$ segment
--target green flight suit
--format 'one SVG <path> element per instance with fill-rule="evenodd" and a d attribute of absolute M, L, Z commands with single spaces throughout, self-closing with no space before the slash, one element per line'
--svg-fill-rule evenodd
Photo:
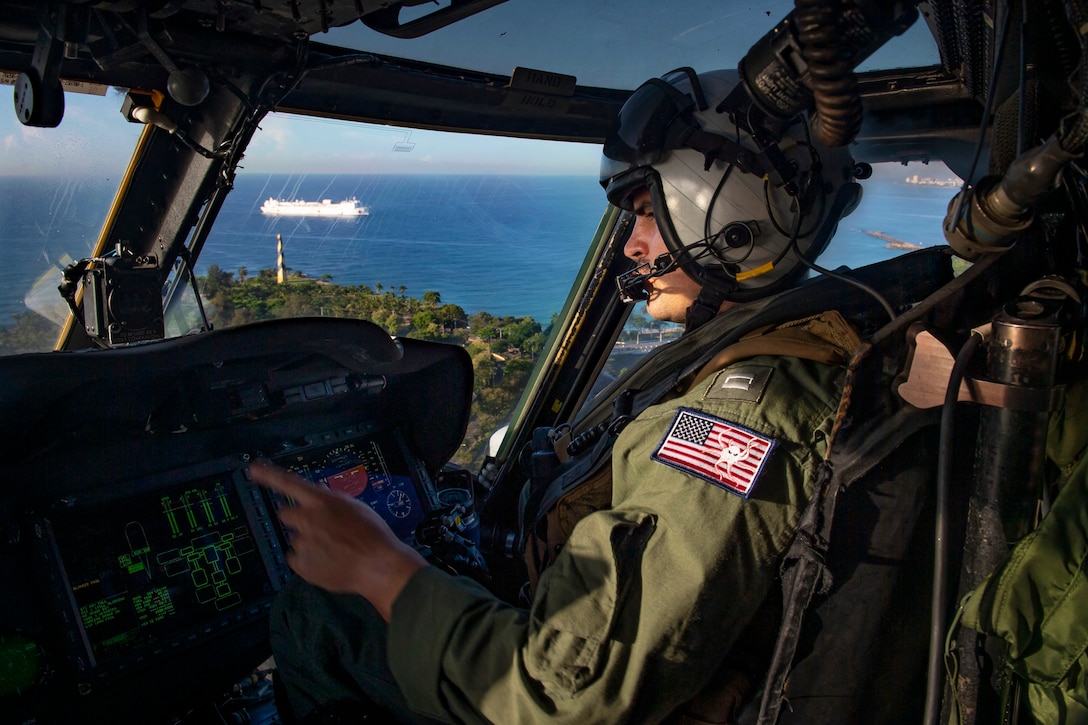
<path fill-rule="evenodd" d="M 357 623 L 343 629 L 329 619 L 368 618 L 367 630 L 380 637 L 383 630 L 364 600 L 310 591 L 274 614 L 273 627 L 280 667 L 292 659 L 287 677 L 302 683 L 288 690 L 298 710 L 325 699 L 351 698 L 354 687 L 405 718 L 405 708 L 442 720 L 473 723 L 605 723 L 662 721 L 696 695 L 723 663 L 741 633 L 772 594 L 780 562 L 812 493 L 840 401 L 845 368 L 793 357 L 757 356 L 727 366 L 679 397 L 647 408 L 624 428 L 613 449 L 613 507 L 589 515 L 577 525 L 565 547 L 541 578 L 529 611 L 503 603 L 473 581 L 428 568 L 415 574 L 394 604 L 385 646 L 361 643 Z M 693 444 L 706 459 L 701 465 L 674 454 L 678 433 L 674 423 L 712 426 L 706 442 Z M 746 498 L 711 479 L 761 456 Z M 741 446 L 726 450 L 722 431 L 740 430 Z M 319 601 L 323 598 L 337 603 L 327 611 Z M 384 693 L 394 680 L 400 692 Z M 744 448 L 744 435 L 759 442 Z"/>

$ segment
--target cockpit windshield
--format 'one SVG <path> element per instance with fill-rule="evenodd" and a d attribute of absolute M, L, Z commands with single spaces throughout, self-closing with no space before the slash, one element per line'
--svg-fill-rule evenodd
<path fill-rule="evenodd" d="M 263 319 L 306 316 L 351 317 L 373 321 L 391 334 L 452 342 L 469 347 L 475 370 L 474 418 L 482 427 L 468 438 L 464 460 L 480 457 L 485 438 L 506 420 L 572 288 L 606 204 L 597 179 L 598 145 L 440 132 L 273 113 L 262 120 L 194 267 L 202 302 L 198 305 L 189 279 L 180 280 L 166 310 L 166 336 L 175 337 L 204 329 L 231 327 Z M 64 268 L 93 254 L 100 230 L 142 129 L 118 113 L 124 94 L 112 88 L 99 95 L 70 94 L 67 118 L 58 129 L 31 129 L 0 115 L 5 142 L 0 216 L 14 241 L 0 273 L 0 351 L 6 354 L 52 350 L 70 311 L 58 289 Z M 940 218 L 958 180 L 942 165 L 878 165 L 858 209 L 841 223 L 838 236 L 820 261 L 828 267 L 855 267 L 939 242 Z M 601 379 L 619 374 L 636 357 L 679 334 L 679 326 L 653 322 L 640 306 L 632 312 Z"/>
<path fill-rule="evenodd" d="M 66 117 L 59 127 L 50 130 L 20 125 L 14 113 L 0 113 L 0 217 L 6 242 L 3 262 L 0 266 L 0 354 L 52 350 L 70 310 L 58 290 L 64 267 L 91 254 L 143 127 L 126 122 L 118 111 L 124 94 L 118 90 L 86 85 L 66 94 Z"/>
<path fill-rule="evenodd" d="M 166 311 L 166 336 L 175 337 L 210 328 L 221 329 L 264 319 L 309 316 L 348 317 L 375 322 L 390 334 L 451 342 L 468 347 L 475 371 L 474 427 L 459 458 L 466 463 L 483 455 L 487 437 L 507 420 L 574 284 L 606 204 L 596 176 L 600 150 L 597 145 L 449 133 L 271 113 L 251 141 L 228 196 L 194 265 L 202 304 L 197 304 L 189 279 L 181 279 Z M 90 255 L 141 130 L 118 113 L 124 94 L 111 88 L 102 95 L 70 95 L 68 115 L 58 129 L 28 129 L 4 117 L 4 189 L 0 209 L 9 235 L 18 240 L 0 271 L 0 345 L 4 354 L 51 350 L 70 312 L 58 289 L 64 268 Z M 835 242 L 820 260 L 828 267 L 855 267 L 939 242 L 940 219 L 958 181 L 942 164 L 904 166 L 879 164 L 858 209 L 841 223 Z M 603 371 L 601 385 L 653 347 L 676 337 L 681 328 L 652 320 L 641 305 L 633 311 Z"/>

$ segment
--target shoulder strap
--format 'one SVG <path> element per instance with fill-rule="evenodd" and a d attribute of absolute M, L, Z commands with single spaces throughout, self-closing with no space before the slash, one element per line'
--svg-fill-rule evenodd
<path fill-rule="evenodd" d="M 869 473 L 895 450 L 925 428 L 939 425 L 939 411 L 904 407 L 863 433 L 842 441 L 824 460 L 815 495 L 804 513 L 796 536 L 782 563 L 781 572 L 784 608 L 781 626 L 765 681 L 757 722 L 761 725 L 772 725 L 777 722 L 785 697 L 786 687 L 801 636 L 805 615 L 815 595 L 828 593 L 833 583 L 826 556 L 830 547 L 833 521 L 839 496 Z M 842 401 L 848 405 L 852 387 L 848 384 Z"/>

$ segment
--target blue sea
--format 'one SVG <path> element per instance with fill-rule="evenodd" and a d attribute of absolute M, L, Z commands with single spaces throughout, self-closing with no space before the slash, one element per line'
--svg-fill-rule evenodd
<path fill-rule="evenodd" d="M 484 310 L 497 315 L 531 316 L 546 324 L 562 305 L 606 204 L 594 177 L 329 175 L 317 174 L 278 175 L 240 174 L 198 261 L 197 273 L 203 275 L 212 263 L 232 273 L 245 266 L 250 274 L 276 267 L 277 234 L 283 237 L 286 266 L 316 279 L 328 275 L 338 284 L 364 284 L 421 297 L 425 291 L 438 291 L 443 302 L 457 304 L 470 314 Z M 0 230 L 5 258 L 0 267 L 0 321 L 27 308 L 27 291 L 41 277 L 30 303 L 55 296 L 60 266 L 91 251 L 115 185 L 78 179 L 0 177 Z M 865 231 L 880 232 L 921 247 L 944 243 L 940 224 L 955 189 L 870 180 L 858 210 L 840 222 L 838 233 L 819 262 L 826 267 L 856 266 L 902 254 Z M 369 216 L 349 219 L 270 217 L 260 213 L 260 204 L 269 197 L 338 200 L 354 197 L 369 209 Z"/>

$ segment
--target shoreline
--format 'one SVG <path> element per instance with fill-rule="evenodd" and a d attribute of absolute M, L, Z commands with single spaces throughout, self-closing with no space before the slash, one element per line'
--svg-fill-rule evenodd
<path fill-rule="evenodd" d="M 886 242 L 887 249 L 909 250 L 911 251 L 923 249 L 923 245 L 913 243 L 901 240 L 879 231 L 859 229 L 863 233 Z"/>

